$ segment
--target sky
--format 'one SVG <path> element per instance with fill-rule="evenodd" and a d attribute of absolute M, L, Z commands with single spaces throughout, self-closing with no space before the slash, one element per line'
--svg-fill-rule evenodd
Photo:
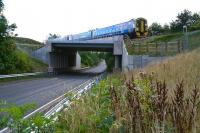
<path fill-rule="evenodd" d="M 3 0 L 5 7 L 4 13 L 10 24 L 15 22 L 18 27 L 15 32 L 21 37 L 26 37 L 34 39 L 42 42 L 46 40 L 49 34 L 49 33 L 58 34 L 62 36 L 72 34 L 78 33 L 115 24 L 127 21 L 133 18 L 143 17 L 147 19 L 149 25 L 153 22 L 157 22 L 163 25 L 172 21 L 176 19 L 177 14 L 186 9 L 187 9 L 193 12 L 200 12 L 200 0 Z"/>

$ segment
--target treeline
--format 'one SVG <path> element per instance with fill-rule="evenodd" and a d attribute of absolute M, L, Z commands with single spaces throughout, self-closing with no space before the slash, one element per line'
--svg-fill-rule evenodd
<path fill-rule="evenodd" d="M 9 24 L 6 18 L 3 14 L 4 5 L 2 1 L 3 0 L 0 0 L 0 74 L 18 73 L 23 72 L 31 71 L 32 69 L 32 67 L 29 59 L 27 55 L 18 50 L 17 50 L 14 37 L 17 36 L 14 34 L 14 30 L 17 28 L 16 24 Z"/>
<path fill-rule="evenodd" d="M 176 19 L 171 22 L 168 24 L 163 25 L 163 26 L 157 22 L 152 23 L 149 27 L 149 34 L 152 35 L 165 34 L 175 32 L 179 32 L 183 31 L 183 26 L 187 26 L 189 31 L 200 30 L 200 13 L 192 13 L 192 12 L 188 10 L 185 10 L 183 11 L 177 15 Z"/>

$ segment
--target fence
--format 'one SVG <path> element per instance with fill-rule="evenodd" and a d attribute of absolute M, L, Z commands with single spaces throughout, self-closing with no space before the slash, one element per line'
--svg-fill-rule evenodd
<path fill-rule="evenodd" d="M 161 62 L 164 60 L 169 58 L 173 58 L 173 55 L 180 53 L 184 50 L 183 42 L 179 40 L 180 41 L 166 42 L 151 42 L 153 43 L 141 41 L 139 42 L 134 41 L 134 42 L 129 39 L 125 39 L 126 47 L 129 52 L 128 61 L 128 68 L 129 70 L 137 68 L 142 68 L 149 64 L 153 64 L 157 62 Z"/>

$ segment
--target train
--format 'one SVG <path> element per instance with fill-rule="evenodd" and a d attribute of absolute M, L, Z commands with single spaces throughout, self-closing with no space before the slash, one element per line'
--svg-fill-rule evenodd
<path fill-rule="evenodd" d="M 77 34 L 65 36 L 64 39 L 69 40 L 81 40 L 79 41 L 90 40 L 100 38 L 109 37 L 119 35 L 128 35 L 131 39 L 136 38 L 146 37 L 148 34 L 148 29 L 147 20 L 144 18 L 136 18 L 138 19 L 133 19 L 129 20 L 129 21 L 114 25 L 102 28 L 99 28 L 85 32 Z"/>

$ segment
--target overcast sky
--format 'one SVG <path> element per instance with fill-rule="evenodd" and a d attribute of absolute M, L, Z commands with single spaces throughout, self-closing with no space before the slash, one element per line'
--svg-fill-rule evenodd
<path fill-rule="evenodd" d="M 5 5 L 5 9 L 4 13 L 10 23 L 16 23 L 18 28 L 16 29 L 16 33 L 20 36 L 35 39 L 39 41 L 44 41 L 47 37 L 49 33 L 54 33 L 62 35 L 65 35 L 77 33 L 90 30 L 90 29 L 99 28 L 112 25 L 118 23 L 127 21 L 133 18 L 142 17 L 147 18 L 149 25 L 153 22 L 158 22 L 162 24 L 168 23 L 175 19 L 178 13 L 185 9 L 187 9 L 193 12 L 200 12 L 200 0 L 3 0 Z"/>

